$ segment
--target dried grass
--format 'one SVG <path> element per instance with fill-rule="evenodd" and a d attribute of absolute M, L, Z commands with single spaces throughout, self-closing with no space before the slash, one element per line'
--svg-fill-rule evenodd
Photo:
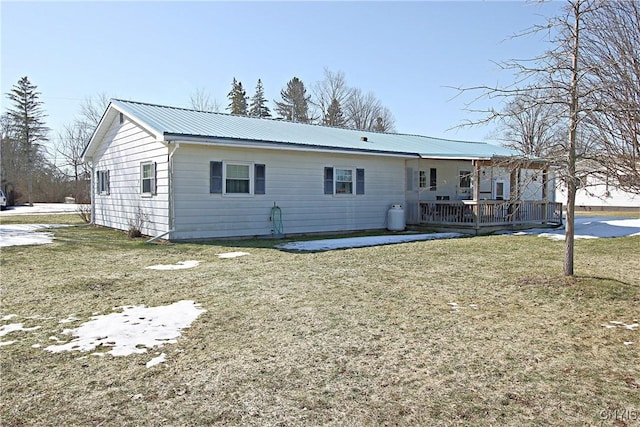
<path fill-rule="evenodd" d="M 629 322 L 640 317 L 640 261 L 637 238 L 576 241 L 576 271 L 581 275 L 569 280 L 561 276 L 563 243 L 535 237 L 489 236 L 304 254 L 272 250 L 272 241 L 213 242 L 206 244 L 150 245 L 127 239 L 125 234 L 87 226 L 58 229 L 53 245 L 7 248 L 2 250 L 2 315 L 17 314 L 27 327 L 41 325 L 37 331 L 12 333 L 4 337 L 18 342 L 1 348 L 1 425 L 523 425 L 599 425 L 602 411 L 618 408 L 640 411 L 639 331 L 602 328 L 601 324 L 613 320 Z M 192 298 L 208 309 L 175 344 L 163 347 L 168 362 L 147 369 L 145 365 L 156 353 L 120 358 L 48 353 L 30 346 L 36 343 L 46 344 L 66 326 L 57 323 L 72 314 L 86 321 L 94 312 L 109 313 L 113 307 L 134 304 L 159 305 Z M 143 267 L 200 259 L 198 268 L 156 272 Z M 221 260 L 215 254 L 239 250 L 251 255 Z"/>

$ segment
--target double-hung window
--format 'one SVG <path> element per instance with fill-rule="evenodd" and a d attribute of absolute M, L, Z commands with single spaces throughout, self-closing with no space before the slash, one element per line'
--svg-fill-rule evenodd
<path fill-rule="evenodd" d="M 345 169 L 335 168 L 335 194 L 353 194 L 353 169 Z"/>
<path fill-rule="evenodd" d="M 251 187 L 250 164 L 225 164 L 225 194 L 251 194 Z"/>
<path fill-rule="evenodd" d="M 156 164 L 153 162 L 142 162 L 140 171 L 141 177 L 141 194 L 145 196 L 151 196 L 156 194 Z"/>
<path fill-rule="evenodd" d="M 365 194 L 365 170 L 358 168 L 342 168 L 324 167 L 324 194 L 345 195 L 360 195 Z"/>
<path fill-rule="evenodd" d="M 96 174 L 96 185 L 98 194 L 108 195 L 110 193 L 109 170 L 98 170 Z"/>
<path fill-rule="evenodd" d="M 263 164 L 254 164 L 250 162 L 244 162 L 210 161 L 210 193 L 214 194 L 235 195 L 253 195 L 266 193 L 266 166 Z"/>

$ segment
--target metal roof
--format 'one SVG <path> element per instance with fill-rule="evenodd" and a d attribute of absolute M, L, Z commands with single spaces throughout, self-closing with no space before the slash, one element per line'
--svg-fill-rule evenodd
<path fill-rule="evenodd" d="M 314 148 L 386 153 L 415 156 L 426 158 L 478 159 L 490 158 L 494 156 L 510 156 L 516 153 L 499 146 L 485 143 L 439 139 L 417 135 L 375 132 L 290 122 L 281 120 L 250 117 L 200 111 L 121 100 L 112 100 L 111 105 L 136 121 L 151 128 L 153 132 L 163 136 L 165 140 L 178 140 L 185 137 L 207 140 L 221 139 L 268 143 L 292 144 Z"/>

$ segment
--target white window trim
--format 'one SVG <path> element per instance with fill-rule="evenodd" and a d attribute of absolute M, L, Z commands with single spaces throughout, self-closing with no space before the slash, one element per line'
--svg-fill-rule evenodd
<path fill-rule="evenodd" d="M 356 168 L 349 166 L 333 166 L 333 196 L 342 198 L 347 197 L 356 197 L 356 179 L 357 181 L 356 172 Z M 337 190 L 337 182 L 338 170 L 347 170 L 351 171 L 351 193 L 337 193 L 336 188 Z"/>
<path fill-rule="evenodd" d="M 156 182 L 156 176 L 157 171 L 155 171 L 154 162 L 150 161 L 140 162 L 140 192 L 142 197 L 153 197 L 155 192 L 153 188 Z M 151 180 L 150 192 L 144 192 L 143 190 L 144 186 L 143 183 L 145 179 L 144 176 L 144 166 L 148 165 L 151 166 L 152 177 L 146 178 Z"/>
<path fill-rule="evenodd" d="M 254 197 L 254 168 L 255 170 L 254 162 L 238 161 L 223 161 L 222 190 L 222 195 L 228 197 Z M 235 165 L 248 166 L 249 172 L 249 193 L 227 193 L 227 165 Z"/>

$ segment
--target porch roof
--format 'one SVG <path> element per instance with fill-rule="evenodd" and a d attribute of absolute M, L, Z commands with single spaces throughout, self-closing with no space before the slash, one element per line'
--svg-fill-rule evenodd
<path fill-rule="evenodd" d="M 281 120 L 239 116 L 114 99 L 110 104 L 105 116 L 109 114 L 110 110 L 121 112 L 135 122 L 155 133 L 160 138 L 167 141 L 196 140 L 202 142 L 213 142 L 217 140 L 236 141 L 245 141 L 261 144 L 280 144 L 315 149 L 342 150 L 359 152 L 382 153 L 412 157 L 454 159 L 489 159 L 495 156 L 511 156 L 517 153 L 499 146 L 486 143 L 440 139 L 417 135 L 375 132 L 290 122 Z M 98 129 L 90 141 L 89 147 L 97 137 Z"/>

